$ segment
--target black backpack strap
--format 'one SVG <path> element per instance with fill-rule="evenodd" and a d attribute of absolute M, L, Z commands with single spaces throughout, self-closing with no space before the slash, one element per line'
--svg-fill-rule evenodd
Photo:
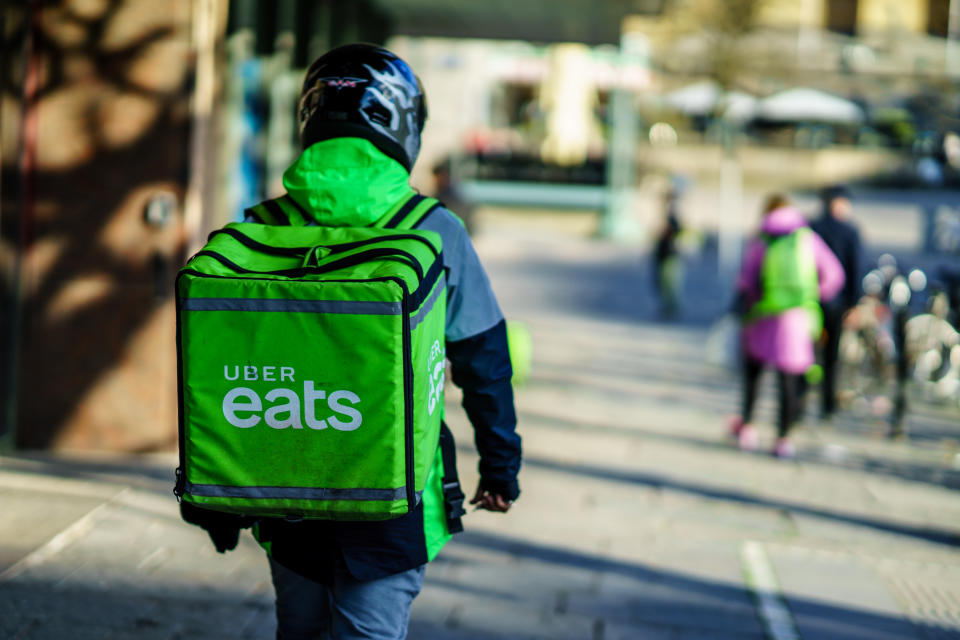
<path fill-rule="evenodd" d="M 413 229 L 418 229 L 427 219 L 433 212 L 446 206 L 441 202 L 437 201 L 434 205 L 429 208 L 411 227 Z"/>
<path fill-rule="evenodd" d="M 255 206 L 244 209 L 244 221 L 247 222 L 252 221 L 261 224 L 265 224 L 263 216 L 261 212 L 262 208 L 258 206 Z"/>
<path fill-rule="evenodd" d="M 316 226 L 317 224 L 315 220 L 308 211 L 288 193 L 277 199 L 278 203 L 283 202 L 287 204 L 289 208 L 287 213 L 290 224 L 294 226 Z"/>
<path fill-rule="evenodd" d="M 245 210 L 245 216 L 255 219 L 258 223 L 275 225 L 290 226 L 290 221 L 289 216 L 275 199 L 270 199 L 264 201 Z"/>
<path fill-rule="evenodd" d="M 465 496 L 460 485 L 456 465 L 456 454 L 454 437 L 448 426 L 442 421 L 439 442 L 444 471 L 442 481 L 443 494 L 448 532 L 452 534 L 463 532 L 462 517 L 466 512 L 463 507 Z"/>
<path fill-rule="evenodd" d="M 270 214 L 274 220 L 274 224 L 286 226 L 290 226 L 290 221 L 288 216 L 279 203 L 274 199 L 268 200 L 261 203 Z"/>
<path fill-rule="evenodd" d="M 426 198 L 419 194 L 414 194 L 404 204 L 381 228 L 388 229 L 396 228 L 410 213 L 418 205 Z"/>

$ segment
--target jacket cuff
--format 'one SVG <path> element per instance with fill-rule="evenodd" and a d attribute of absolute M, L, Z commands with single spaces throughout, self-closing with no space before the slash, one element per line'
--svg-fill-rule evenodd
<path fill-rule="evenodd" d="M 515 478 L 508 479 L 496 478 L 482 478 L 480 483 L 482 488 L 490 492 L 501 496 L 508 501 L 515 501 L 520 495 L 519 481 Z"/>

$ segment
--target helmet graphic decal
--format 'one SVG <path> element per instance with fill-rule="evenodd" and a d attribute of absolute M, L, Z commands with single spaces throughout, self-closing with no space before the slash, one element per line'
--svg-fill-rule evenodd
<path fill-rule="evenodd" d="M 419 153 L 421 132 L 426 116 L 426 105 L 422 87 L 417 77 L 404 61 L 385 49 L 371 45 L 357 44 L 337 48 L 318 58 L 308 70 L 298 106 L 298 119 L 302 143 L 306 146 L 325 139 L 344 136 L 365 138 L 410 170 Z"/>
<path fill-rule="evenodd" d="M 328 86 L 340 89 L 347 87 L 348 88 L 354 88 L 362 84 L 367 82 L 367 80 L 363 78 L 351 77 L 344 77 L 340 78 L 336 77 L 326 77 L 318 79 L 323 82 Z"/>
<path fill-rule="evenodd" d="M 420 95 L 418 83 L 411 84 L 410 80 L 395 64 L 389 63 L 384 71 L 380 71 L 369 65 L 364 65 L 373 80 L 369 93 L 377 98 L 380 102 L 393 116 L 389 124 L 385 128 L 383 123 L 375 122 L 365 110 L 361 111 L 365 119 L 374 128 L 402 143 L 407 156 L 414 159 L 418 155 L 420 143 L 419 135 L 411 135 L 412 132 L 420 132 L 416 120 L 416 100 Z M 401 121 L 397 107 L 401 108 L 406 117 Z M 389 97 L 383 92 L 389 92 Z"/>

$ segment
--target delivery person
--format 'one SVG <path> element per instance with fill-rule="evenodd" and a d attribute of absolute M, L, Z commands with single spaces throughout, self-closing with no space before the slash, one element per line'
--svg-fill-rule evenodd
<path fill-rule="evenodd" d="M 408 175 L 419 153 L 421 132 L 428 113 L 421 83 L 404 61 L 384 48 L 358 43 L 335 49 L 316 60 L 307 71 L 298 112 L 303 152 L 282 176 L 289 197 L 310 225 L 363 227 L 371 225 L 413 194 Z M 260 519 L 254 525 L 255 536 L 268 551 L 276 598 L 279 639 L 289 640 L 329 637 L 339 640 L 359 638 L 404 639 L 412 602 L 421 589 L 429 545 L 442 544 L 456 528 L 436 518 L 424 518 L 425 495 L 414 510 L 396 519 L 372 522 Z M 447 275 L 446 356 L 451 361 L 453 382 L 463 389 L 463 406 L 473 426 L 479 457 L 480 482 L 470 503 L 495 512 L 507 512 L 520 493 L 517 479 L 521 457 L 521 440 L 517 434 L 505 322 L 486 275 L 463 225 L 453 213 L 438 206 L 419 222 L 418 229 L 436 232 L 442 239 L 443 264 Z M 203 510 L 184 503 L 184 519 L 207 529 L 219 552 L 235 548 L 241 526 L 250 526 L 249 518 Z M 252 209 L 257 222 L 284 223 L 268 213 L 283 211 L 270 201 Z M 462 514 L 459 503 L 447 506 L 448 517 Z"/>

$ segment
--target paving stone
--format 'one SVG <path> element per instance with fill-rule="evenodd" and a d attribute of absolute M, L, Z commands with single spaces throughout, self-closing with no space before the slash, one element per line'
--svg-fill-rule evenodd
<path fill-rule="evenodd" d="M 718 583 L 685 575 L 651 570 L 648 576 L 639 571 L 635 577 L 609 573 L 603 573 L 596 593 L 578 595 L 570 599 L 570 612 L 621 624 L 640 624 L 707 634 L 712 631 L 731 634 L 740 633 L 763 633 L 754 614 L 753 602 L 748 592 L 740 585 Z"/>
<path fill-rule="evenodd" d="M 806 639 L 831 638 L 906 638 L 917 637 L 917 629 L 902 613 L 901 609 L 884 586 L 879 575 L 850 555 L 836 552 L 813 551 L 782 546 L 768 545 L 767 551 L 787 604 L 801 637 Z"/>
<path fill-rule="evenodd" d="M 452 628 L 483 635 L 489 638 L 514 638 L 518 640 L 582 640 L 593 636 L 597 620 L 574 615 L 553 613 L 543 609 L 538 610 L 502 603 L 492 603 L 480 600 L 472 602 L 454 611 L 450 622 Z"/>
<path fill-rule="evenodd" d="M 408 640 L 492 640 L 496 636 L 492 636 L 485 632 L 472 632 L 467 630 L 455 629 L 422 621 L 413 616 L 408 629 Z"/>
<path fill-rule="evenodd" d="M 54 493 L 46 493 L 21 489 L 7 489 L 0 485 L 0 502 L 3 506 L 4 515 L 0 520 L 0 573 L 4 572 L 31 552 L 38 548 L 102 503 L 102 498 L 70 496 Z"/>

